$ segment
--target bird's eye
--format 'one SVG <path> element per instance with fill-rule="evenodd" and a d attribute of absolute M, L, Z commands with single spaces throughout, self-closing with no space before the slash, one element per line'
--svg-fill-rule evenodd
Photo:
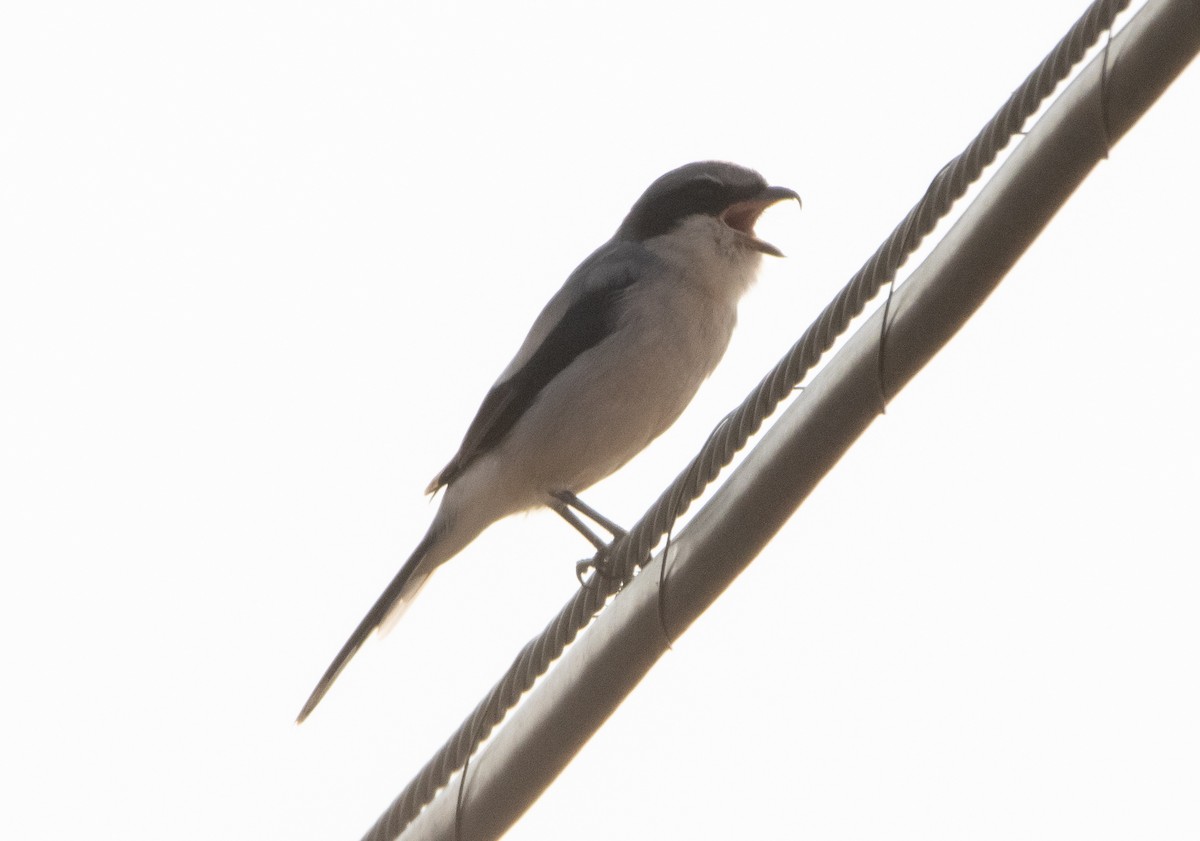
<path fill-rule="evenodd" d="M 687 186 L 687 204 L 693 208 L 707 212 L 716 209 L 723 204 L 724 186 L 717 180 L 709 176 L 702 176 L 691 181 Z"/>

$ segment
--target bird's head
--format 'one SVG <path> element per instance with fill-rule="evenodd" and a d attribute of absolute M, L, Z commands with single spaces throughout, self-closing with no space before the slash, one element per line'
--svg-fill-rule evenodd
<path fill-rule="evenodd" d="M 642 242 L 668 234 L 693 217 L 706 217 L 715 220 L 734 234 L 738 243 L 754 251 L 783 257 L 779 248 L 755 237 L 754 226 L 763 210 L 779 201 L 793 199 L 800 203 L 800 196 L 791 189 L 771 185 L 757 172 L 731 163 L 716 161 L 705 161 L 688 164 L 671 171 L 654 181 L 633 206 L 616 234 L 619 239 Z"/>

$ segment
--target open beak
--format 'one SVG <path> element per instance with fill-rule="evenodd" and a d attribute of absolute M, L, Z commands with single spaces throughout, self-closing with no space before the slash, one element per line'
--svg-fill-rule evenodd
<path fill-rule="evenodd" d="M 754 226 L 763 211 L 772 205 L 781 201 L 794 199 L 802 205 L 800 197 L 795 191 L 784 187 L 769 186 L 753 198 L 736 203 L 727 208 L 721 215 L 722 222 L 745 237 L 749 246 L 757 251 L 774 256 L 783 257 L 783 253 L 775 246 L 757 238 L 754 232 Z"/>

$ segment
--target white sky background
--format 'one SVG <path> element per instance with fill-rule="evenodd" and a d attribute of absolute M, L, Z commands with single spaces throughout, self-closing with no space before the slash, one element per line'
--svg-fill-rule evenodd
<path fill-rule="evenodd" d="M 366 647 L 304 728 L 291 722 L 318 675 L 423 532 L 433 511 L 420 491 L 453 452 L 478 403 L 546 299 L 658 174 L 690 160 L 721 156 L 801 192 L 806 206 L 774 209 L 759 230 L 792 256 L 769 266 L 747 301 L 727 360 L 675 429 L 587 499 L 630 524 L 752 386 L 1083 10 L 1083 0 L 995 3 L 457 4 L 408 3 L 10 4 L 0 16 L 0 650 L 5 672 L 0 710 L 0 837 L 357 839 L 570 594 L 585 545 L 550 513 L 506 520 L 440 572 L 390 637 Z M 1193 67 L 1099 167 L 983 309 L 875 424 L 749 571 L 679 643 L 508 837 L 512 839 L 693 838 L 1186 838 L 1200 834 L 1200 623 L 1197 284 L 1197 72 Z"/>

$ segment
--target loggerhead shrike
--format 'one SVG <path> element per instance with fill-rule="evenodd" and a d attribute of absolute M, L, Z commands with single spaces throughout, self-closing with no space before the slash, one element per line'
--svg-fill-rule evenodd
<path fill-rule="evenodd" d="M 456 454 L 425 490 L 431 494 L 444 487 L 443 500 L 426 535 L 335 657 L 297 717 L 302 723 L 371 633 L 394 618 L 411 601 L 436 568 L 458 554 L 489 525 L 509 515 L 541 506 L 551 507 L 601 547 L 571 509 L 580 511 L 615 535 L 621 530 L 580 502 L 574 495 L 615 472 L 675 422 L 722 357 L 735 327 L 737 302 L 753 282 L 763 254 L 783 256 L 776 247 L 755 237 L 754 226 L 761 213 L 777 201 L 800 198 L 794 190 L 770 185 L 757 172 L 726 162 L 696 162 L 660 176 L 636 202 L 613 237 L 585 260 L 543 309 L 517 353 L 485 397 Z"/>

